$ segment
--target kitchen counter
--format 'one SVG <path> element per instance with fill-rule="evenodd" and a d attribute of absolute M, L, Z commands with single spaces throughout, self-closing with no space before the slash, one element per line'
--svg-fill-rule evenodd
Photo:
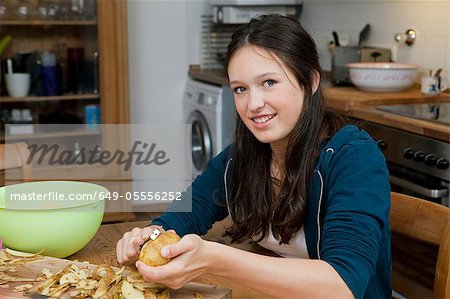
<path fill-rule="evenodd" d="M 441 101 L 450 101 L 450 92 L 446 92 L 439 95 L 423 95 L 417 85 L 405 91 L 401 92 L 382 93 L 361 91 L 354 87 L 339 87 L 333 86 L 327 76 L 323 83 L 324 89 L 324 94 L 328 105 L 337 111 L 356 118 L 381 124 L 397 128 L 414 133 L 446 141 L 450 141 L 450 127 L 446 125 L 411 118 L 377 110 L 374 106 L 381 105 L 405 104 L 418 103 L 433 103 Z M 218 85 L 227 85 L 228 81 L 225 72 L 221 70 L 201 71 L 203 70 L 190 70 L 188 74 L 191 78 L 213 84 Z"/>
<path fill-rule="evenodd" d="M 101 225 L 95 236 L 82 250 L 67 258 L 68 260 L 88 261 L 93 264 L 107 264 L 118 267 L 120 266 L 116 258 L 116 244 L 123 234 L 135 227 L 143 227 L 147 225 L 149 221 L 141 221 L 137 222 L 128 222 L 122 223 Z M 193 280 L 194 282 L 232 289 L 233 298 L 270 298 L 270 297 L 227 279 L 217 276 L 209 274 L 205 274 Z M 227 244 L 230 240 L 220 237 L 227 220 L 216 224 L 203 238 Z M 245 243 L 232 246 L 245 250 L 273 256 L 275 255 L 254 243 Z"/>
<path fill-rule="evenodd" d="M 211 70 L 207 71 L 199 70 L 189 70 L 188 74 L 191 78 L 208 83 L 218 85 L 228 85 L 228 79 L 226 74 L 224 70 Z"/>
<path fill-rule="evenodd" d="M 378 110 L 372 106 L 363 105 L 361 106 L 353 106 L 347 113 L 347 115 L 360 119 L 396 128 L 402 130 L 433 138 L 444 141 L 450 142 L 450 126 L 446 126 L 446 125 L 418 119 L 414 119 L 399 115 Z"/>
<path fill-rule="evenodd" d="M 325 88 L 325 97 L 328 105 L 337 111 L 358 119 L 369 121 L 437 139 L 446 141 L 450 141 L 450 127 L 446 125 L 399 115 L 383 111 L 377 110 L 375 106 L 382 105 L 407 104 L 428 103 L 435 103 L 443 101 L 450 102 L 450 93 L 443 93 L 439 95 L 423 95 L 418 86 L 414 86 L 408 90 L 402 92 L 388 93 L 365 92 L 352 87 L 333 87 Z"/>
<path fill-rule="evenodd" d="M 353 107 L 362 105 L 367 106 L 387 105 L 396 104 L 428 103 L 432 103 L 450 99 L 450 94 L 445 93 L 438 95 L 426 95 L 422 94 L 418 85 L 414 85 L 413 87 L 405 91 L 399 92 L 368 92 L 360 90 L 354 87 L 341 87 L 331 86 L 324 89 L 324 94 L 328 105 L 339 111 L 344 112 L 350 111 Z"/>

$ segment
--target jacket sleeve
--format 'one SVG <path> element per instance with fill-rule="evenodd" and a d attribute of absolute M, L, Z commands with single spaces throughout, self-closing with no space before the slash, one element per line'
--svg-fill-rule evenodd
<path fill-rule="evenodd" d="M 181 196 L 179 201 L 174 201 L 163 215 L 153 220 L 151 224 L 160 225 L 165 229 L 173 229 L 181 236 L 192 233 L 202 235 L 206 233 L 212 226 L 217 221 L 223 220 L 228 214 L 228 210 L 226 205 L 224 181 L 223 177 L 230 152 L 231 145 L 210 161 L 205 172 L 197 177 L 192 184 Z"/>
<path fill-rule="evenodd" d="M 390 194 L 389 175 L 385 159 L 378 147 L 372 140 L 359 141 L 347 144 L 337 152 L 330 162 L 330 171 L 325 184 L 326 195 L 324 210 L 323 225 L 321 242 L 321 258 L 332 266 L 340 275 L 354 294 L 355 298 L 362 298 L 369 283 L 375 272 L 380 250 L 383 255 L 387 246 L 385 242 L 389 242 L 389 224 Z M 386 256 L 391 257 L 387 251 Z"/>

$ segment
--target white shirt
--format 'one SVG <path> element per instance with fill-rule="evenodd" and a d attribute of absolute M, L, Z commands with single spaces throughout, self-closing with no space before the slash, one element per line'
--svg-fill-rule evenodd
<path fill-rule="evenodd" d="M 307 249 L 305 236 L 304 231 L 303 225 L 300 230 L 295 234 L 293 236 L 288 244 L 284 244 L 280 245 L 278 240 L 274 238 L 271 228 L 269 228 L 269 234 L 261 241 L 257 243 L 261 246 L 278 254 L 284 257 L 289 258 L 303 258 L 308 259 L 309 257 Z M 256 236 L 252 238 L 255 241 L 259 238 Z"/>

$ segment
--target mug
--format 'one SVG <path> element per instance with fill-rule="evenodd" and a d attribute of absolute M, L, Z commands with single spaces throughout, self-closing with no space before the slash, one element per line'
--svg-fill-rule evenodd
<path fill-rule="evenodd" d="M 421 78 L 421 92 L 424 94 L 438 94 L 447 89 L 447 86 L 444 81 L 441 77 L 431 76 L 425 76 Z"/>
<path fill-rule="evenodd" d="M 30 74 L 26 73 L 14 73 L 10 74 L 5 74 L 6 89 L 7 89 L 8 94 L 12 97 L 23 97 L 27 96 L 29 91 L 30 85 Z"/>

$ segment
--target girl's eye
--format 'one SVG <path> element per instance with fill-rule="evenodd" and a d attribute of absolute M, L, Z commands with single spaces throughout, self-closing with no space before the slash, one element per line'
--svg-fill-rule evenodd
<path fill-rule="evenodd" d="M 274 85 L 275 85 L 276 82 L 274 80 L 270 80 L 271 79 L 264 81 L 264 82 L 263 86 L 266 87 L 270 87 Z"/>
<path fill-rule="evenodd" d="M 244 93 L 246 89 L 243 87 L 237 87 L 233 89 L 234 93 L 236 94 L 240 94 Z"/>

